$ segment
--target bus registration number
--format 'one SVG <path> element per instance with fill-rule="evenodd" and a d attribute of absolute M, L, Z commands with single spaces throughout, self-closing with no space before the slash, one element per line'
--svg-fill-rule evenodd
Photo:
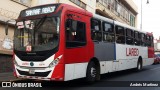
<path fill-rule="evenodd" d="M 33 69 L 29 69 L 29 74 L 35 74 L 35 70 Z"/>

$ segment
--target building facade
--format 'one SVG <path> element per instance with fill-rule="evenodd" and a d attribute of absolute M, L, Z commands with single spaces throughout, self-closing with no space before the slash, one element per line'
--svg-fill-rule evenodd
<path fill-rule="evenodd" d="M 96 0 L 96 13 L 109 18 L 116 20 L 129 25 L 135 27 L 137 27 L 137 21 L 138 9 L 134 2 L 131 0 Z"/>
<path fill-rule="evenodd" d="M 13 40 L 14 28 L 14 24 L 15 22 L 11 21 L 13 22 L 9 22 L 9 29 L 7 37 L 5 34 L 5 22 L 9 20 L 16 19 L 18 16 L 21 10 L 25 9 L 31 6 L 31 0 L 1 0 L 0 7 L 0 33 L 1 31 L 0 36 L 0 53 L 3 54 L 12 54 Z"/>

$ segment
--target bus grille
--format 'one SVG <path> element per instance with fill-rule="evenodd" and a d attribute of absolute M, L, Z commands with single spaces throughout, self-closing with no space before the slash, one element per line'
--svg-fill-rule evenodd
<path fill-rule="evenodd" d="M 17 71 L 18 71 L 20 75 L 33 76 L 46 77 L 48 76 L 51 71 L 43 72 L 35 72 L 35 74 L 29 74 L 29 72 L 23 71 L 17 69 Z"/>

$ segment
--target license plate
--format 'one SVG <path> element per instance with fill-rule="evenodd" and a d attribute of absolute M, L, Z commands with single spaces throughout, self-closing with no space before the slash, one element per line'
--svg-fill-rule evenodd
<path fill-rule="evenodd" d="M 35 74 L 35 70 L 33 69 L 29 69 L 29 74 Z"/>

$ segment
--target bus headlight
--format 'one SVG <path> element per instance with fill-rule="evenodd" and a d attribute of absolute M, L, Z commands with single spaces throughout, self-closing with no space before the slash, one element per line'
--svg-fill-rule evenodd
<path fill-rule="evenodd" d="M 49 64 L 49 68 L 56 66 L 59 62 L 62 57 L 62 55 L 60 56 L 54 60 Z"/>

